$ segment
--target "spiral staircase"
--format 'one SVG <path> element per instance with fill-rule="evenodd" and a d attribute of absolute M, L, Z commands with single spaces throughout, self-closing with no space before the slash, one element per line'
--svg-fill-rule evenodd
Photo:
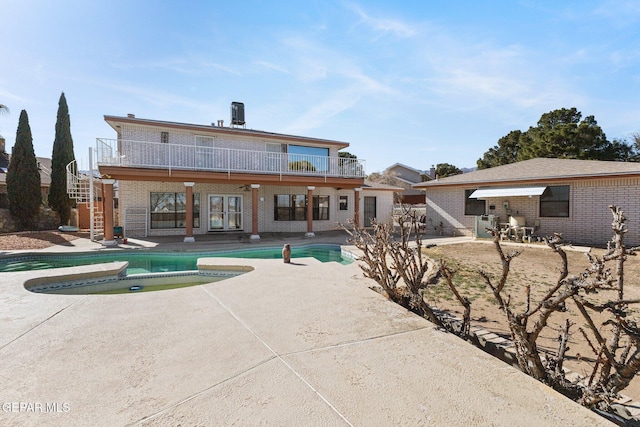
<path fill-rule="evenodd" d="M 89 172 L 82 172 L 78 170 L 77 163 L 75 159 L 66 166 L 67 182 L 67 193 L 69 197 L 75 200 L 79 207 L 84 204 L 89 210 L 90 220 L 90 238 L 94 241 L 103 236 L 104 226 L 102 187 L 98 172 L 94 170 L 91 165 Z"/>

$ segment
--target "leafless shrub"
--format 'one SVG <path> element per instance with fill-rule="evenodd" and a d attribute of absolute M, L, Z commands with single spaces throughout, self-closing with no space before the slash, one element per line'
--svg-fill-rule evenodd
<path fill-rule="evenodd" d="M 530 287 L 526 286 L 526 302 L 524 311 L 518 312 L 511 303 L 511 296 L 505 290 L 511 261 L 522 252 L 516 251 L 506 254 L 500 244 L 499 232 L 492 229 L 493 241 L 502 263 L 502 273 L 496 282 L 485 270 L 479 272 L 489 287 L 506 317 L 515 349 L 517 361 L 522 371 L 550 386 L 587 407 L 608 410 L 612 402 L 640 370 L 640 329 L 630 315 L 629 305 L 640 301 L 624 299 L 624 263 L 628 256 L 635 254 L 635 249 L 627 249 L 624 243 L 624 236 L 627 231 L 625 218 L 622 210 L 615 206 L 610 206 L 613 216 L 612 228 L 614 236 L 602 258 L 588 253 L 590 266 L 578 275 L 570 275 L 566 251 L 562 248 L 567 244 L 560 234 L 545 238 L 545 242 L 561 259 L 561 269 L 556 284 L 536 303 L 532 303 L 530 296 Z M 589 379 L 577 383 L 569 381 L 566 377 L 563 367 L 572 324 L 567 318 L 559 333 L 557 354 L 544 356 L 538 350 L 536 342 L 542 331 L 549 326 L 548 321 L 552 314 L 565 312 L 567 302 L 574 302 L 588 327 L 579 329 L 597 358 Z M 601 298 L 606 292 L 614 292 L 615 296 L 603 303 L 594 302 L 590 297 L 596 294 Z M 595 312 L 610 314 L 609 318 L 599 326 L 592 318 Z M 612 262 L 616 262 L 614 271 L 607 265 Z"/>
<path fill-rule="evenodd" d="M 624 290 L 624 264 L 628 257 L 634 255 L 638 248 L 626 248 L 623 237 L 627 232 L 626 219 L 622 210 L 615 206 L 609 206 L 613 216 L 612 228 L 614 233 L 612 240 L 608 244 L 605 254 L 601 258 L 588 253 L 590 265 L 587 271 L 575 279 L 577 284 L 584 292 L 575 294 L 572 298 L 588 327 L 580 330 L 596 356 L 596 360 L 580 401 L 585 406 L 606 409 L 614 398 L 626 387 L 640 370 L 640 329 L 630 312 L 630 305 L 639 303 L 640 300 L 626 300 Z M 614 293 L 609 300 L 599 303 L 590 299 L 594 293 Z M 594 312 L 608 314 L 607 319 L 598 327 L 591 316 Z M 614 263 L 614 270 L 607 267 L 607 263 Z"/>
<path fill-rule="evenodd" d="M 570 275 L 567 255 L 564 248 L 567 244 L 559 233 L 545 238 L 545 242 L 560 258 L 560 272 L 555 284 L 536 302 L 531 299 L 531 286 L 526 286 L 524 308 L 518 310 L 506 288 L 512 260 L 522 254 L 521 250 L 505 251 L 501 245 L 499 229 L 491 230 L 494 245 L 502 266 L 500 277 L 494 278 L 484 270 L 479 271 L 506 318 L 520 369 L 526 373 L 587 407 L 607 411 L 612 403 L 640 370 L 640 327 L 631 315 L 630 305 L 640 301 L 624 299 L 624 263 L 628 256 L 635 255 L 636 248 L 627 249 L 623 241 L 627 230 L 623 211 L 615 206 L 609 206 L 613 216 L 612 227 L 614 234 L 604 255 L 599 257 L 588 252 L 589 268 L 576 275 Z M 373 221 L 371 231 L 352 225 L 343 227 L 351 236 L 349 241 L 363 252 L 358 259 L 365 276 L 373 279 L 390 299 L 408 309 L 457 334 L 467 338 L 469 333 L 471 302 L 459 293 L 454 283 L 455 272 L 442 260 L 437 262 L 423 254 L 424 246 L 416 214 L 406 209 L 397 219 L 398 227 L 397 233 L 392 224 Z M 597 358 L 589 377 L 575 383 L 567 379 L 563 368 L 573 323 L 566 318 L 558 332 L 558 348 L 556 354 L 544 354 L 538 348 L 537 342 L 552 315 L 566 312 L 567 303 L 574 303 L 588 327 L 578 329 Z M 424 289 L 440 280 L 444 282 L 464 309 L 462 326 L 457 330 L 426 302 Z M 608 318 L 598 326 L 593 319 L 595 314 L 608 314 Z M 615 293 L 613 297 L 601 303 L 604 293 Z M 598 301 L 591 298 L 598 294 Z M 614 270 L 608 266 L 614 262 Z"/>
<path fill-rule="evenodd" d="M 397 234 L 392 223 L 382 223 L 372 220 L 372 231 L 353 225 L 343 227 L 350 235 L 349 242 L 362 251 L 362 255 L 358 259 L 365 276 L 375 280 L 390 299 L 408 309 L 428 319 L 439 326 L 466 337 L 469 331 L 470 311 L 470 301 L 458 293 L 451 279 L 455 272 L 426 256 L 423 252 L 424 245 L 416 213 L 405 208 L 397 219 L 398 225 Z M 459 330 L 454 330 L 452 325 L 443 321 L 442 317 L 425 300 L 424 291 L 428 286 L 436 284 L 442 274 L 445 278 L 449 287 L 465 308 L 466 318 Z"/>
<path fill-rule="evenodd" d="M 562 237 L 557 235 L 550 240 L 563 260 L 563 266 L 558 279 L 556 285 L 545 294 L 538 303 L 532 303 L 531 299 L 530 286 L 525 287 L 525 304 L 524 311 L 518 312 L 515 306 L 511 302 L 511 295 L 505 291 L 512 260 L 521 254 L 521 250 L 516 250 L 506 253 L 500 244 L 500 235 L 498 230 L 492 230 L 493 242 L 502 262 L 502 272 L 496 283 L 485 270 L 479 271 L 505 315 L 514 345 L 516 359 L 521 370 L 534 378 L 551 386 L 566 395 L 576 399 L 580 396 L 579 387 L 566 380 L 562 367 L 569 327 L 564 328 L 561 334 L 560 345 L 557 353 L 563 355 L 563 359 L 551 358 L 545 359 L 538 349 L 537 340 L 543 330 L 547 327 L 548 319 L 553 313 L 565 311 L 565 302 L 577 291 L 576 287 L 565 286 L 568 274 L 566 254 L 559 246 Z"/>

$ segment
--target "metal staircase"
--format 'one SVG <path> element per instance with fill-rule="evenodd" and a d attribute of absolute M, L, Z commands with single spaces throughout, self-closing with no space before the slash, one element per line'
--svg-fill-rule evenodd
<path fill-rule="evenodd" d="M 93 162 L 90 162 L 91 166 L 89 172 L 79 172 L 77 166 L 75 159 L 66 166 L 67 182 L 67 194 L 78 203 L 86 204 L 90 212 L 90 236 L 91 240 L 97 240 L 98 236 L 103 236 L 104 228 L 103 200 L 101 180 L 93 169 Z"/>

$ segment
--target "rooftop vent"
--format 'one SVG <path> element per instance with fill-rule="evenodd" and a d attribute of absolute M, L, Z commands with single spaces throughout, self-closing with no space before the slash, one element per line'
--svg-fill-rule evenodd
<path fill-rule="evenodd" d="M 135 114 L 129 113 L 127 115 L 128 118 L 135 118 Z"/>
<path fill-rule="evenodd" d="M 234 126 L 236 125 L 243 126 L 246 124 L 245 123 L 244 104 L 239 102 L 231 102 L 231 125 Z"/>

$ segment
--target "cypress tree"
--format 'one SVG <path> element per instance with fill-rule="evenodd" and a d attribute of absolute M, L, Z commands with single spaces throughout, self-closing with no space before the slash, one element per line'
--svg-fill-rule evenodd
<path fill-rule="evenodd" d="M 71 214 L 71 209 L 74 205 L 74 201 L 67 196 L 66 175 L 66 166 L 75 159 L 74 155 L 73 144 L 70 128 L 70 121 L 66 99 L 63 91 L 60 97 L 56 123 L 55 128 L 55 137 L 53 146 L 52 159 L 51 184 L 48 195 L 48 204 L 54 211 L 58 213 L 60 225 L 68 225 Z"/>
<path fill-rule="evenodd" d="M 20 230 L 35 230 L 39 215 L 42 202 L 40 173 L 34 151 L 31 130 L 29 124 L 27 112 L 23 109 L 20 115 L 15 142 L 9 164 L 6 179 L 9 207 L 11 214 L 17 222 Z"/>

